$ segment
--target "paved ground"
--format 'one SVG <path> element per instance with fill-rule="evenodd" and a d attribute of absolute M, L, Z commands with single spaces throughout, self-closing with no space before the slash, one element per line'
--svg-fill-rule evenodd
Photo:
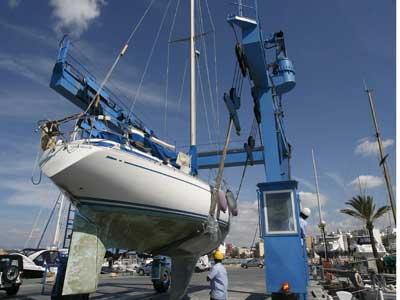
<path fill-rule="evenodd" d="M 124 276 L 116 278 L 102 278 L 96 294 L 91 295 L 90 299 L 133 299 L 159 300 L 167 298 L 155 294 L 149 277 L 131 276 Z M 236 267 L 227 267 L 229 279 L 229 300 L 256 300 L 265 299 L 264 275 L 263 270 L 256 268 L 243 269 Z M 206 273 L 193 274 L 188 295 L 190 300 L 198 300 L 209 299 L 209 286 L 206 280 Z M 36 300 L 49 299 L 49 292 L 47 296 L 41 295 L 41 285 L 34 281 L 27 279 L 21 287 L 17 297 L 7 299 L 13 299 Z M 6 294 L 0 290 L 0 299 L 6 299 Z"/>

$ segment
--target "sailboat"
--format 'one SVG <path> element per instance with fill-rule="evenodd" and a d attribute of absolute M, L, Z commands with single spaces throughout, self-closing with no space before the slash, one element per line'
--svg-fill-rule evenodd
<path fill-rule="evenodd" d="M 175 152 L 175 147 L 160 139 L 135 116 L 118 105 L 112 94 L 104 85 L 97 82 L 86 69 L 72 60 L 69 53 L 71 42 L 66 36 L 60 44 L 58 56 L 53 72 L 50 86 L 86 112 L 56 121 L 46 121 L 41 124 L 43 154 L 38 165 L 44 173 L 70 200 L 77 209 L 62 294 L 66 295 L 87 294 L 95 291 L 106 248 L 122 248 L 171 257 L 172 262 L 170 298 L 177 299 L 184 295 L 198 258 L 218 247 L 227 235 L 232 211 L 226 209 L 226 200 L 223 192 L 197 177 L 196 124 L 196 65 L 194 15 L 195 1 L 191 0 L 191 35 L 190 39 L 191 83 L 191 106 L 190 153 Z M 68 122 L 74 122 L 72 133 L 66 134 L 61 132 L 61 127 Z M 119 56 L 125 55 L 127 43 Z"/>

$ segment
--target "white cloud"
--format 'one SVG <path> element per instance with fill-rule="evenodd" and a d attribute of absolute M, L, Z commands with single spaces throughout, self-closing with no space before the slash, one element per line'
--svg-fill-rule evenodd
<path fill-rule="evenodd" d="M 54 63 L 53 61 L 48 58 L 37 56 L 19 56 L 0 53 L 0 68 L 7 71 L 29 79 L 35 82 L 44 86 L 48 87 L 49 81 Z"/>
<path fill-rule="evenodd" d="M 236 246 L 243 246 L 250 247 L 256 230 L 259 218 L 258 211 L 258 201 L 240 201 L 239 204 L 238 217 L 231 217 L 231 223 L 230 232 L 226 238 L 226 242 L 232 243 Z"/>
<path fill-rule="evenodd" d="M 57 47 L 57 42 L 58 42 L 54 35 L 50 32 L 38 30 L 35 28 L 24 26 L 14 24 L 10 23 L 5 20 L 1 18 L 0 19 L 0 28 L 2 28 L 11 31 L 15 34 L 22 36 L 24 37 L 22 38 L 27 38 L 36 42 L 40 42 L 41 44 L 52 48 L 52 49 Z"/>
<path fill-rule="evenodd" d="M 294 175 L 294 180 L 298 181 L 300 186 L 303 186 L 309 190 L 310 190 L 314 191 L 315 189 L 315 185 L 309 181 L 303 178 L 302 178 L 295 176 Z"/>
<path fill-rule="evenodd" d="M 345 188 L 345 181 L 342 176 L 339 175 L 339 174 L 331 172 L 325 172 L 325 175 L 331 179 L 339 186 L 342 188 Z"/>
<path fill-rule="evenodd" d="M 101 11 L 101 7 L 107 3 L 103 0 L 50 0 L 50 4 L 53 8 L 53 14 L 57 19 L 56 30 L 60 31 L 64 29 L 68 29 L 69 33 L 76 37 L 81 35 L 88 27 L 91 22 L 100 16 Z"/>
<path fill-rule="evenodd" d="M 360 140 L 359 140 L 354 152 L 359 155 L 366 157 L 375 155 L 379 153 L 379 150 L 377 141 L 372 141 L 368 138 L 364 138 Z M 386 148 L 395 144 L 393 139 L 387 139 L 382 141 L 383 147 Z"/>
<path fill-rule="evenodd" d="M 318 207 L 317 197 L 316 193 L 309 192 L 299 191 L 299 196 L 301 203 L 301 204 L 303 207 L 314 208 Z M 327 199 L 326 195 L 320 194 L 320 201 L 321 205 L 326 203 Z"/>
<path fill-rule="evenodd" d="M 364 190 L 368 188 L 376 188 L 381 186 L 385 183 L 384 182 L 383 178 L 377 176 L 369 175 L 360 175 L 352 181 L 351 180 L 350 185 L 355 189 L 360 189 L 360 185 L 361 185 L 361 189 Z"/>
<path fill-rule="evenodd" d="M 12 9 L 13 9 L 19 6 L 21 2 L 21 0 L 8 0 L 8 6 Z"/>
<path fill-rule="evenodd" d="M 8 191 L 9 196 L 4 197 L 1 202 L 8 205 L 13 206 L 37 206 L 50 207 L 57 197 L 59 192 L 57 188 L 56 188 L 45 179 L 42 184 L 38 185 L 33 185 L 30 180 L 27 175 L 27 177 L 18 179 L 2 179 L 0 183 L 0 187 L 2 191 Z"/>

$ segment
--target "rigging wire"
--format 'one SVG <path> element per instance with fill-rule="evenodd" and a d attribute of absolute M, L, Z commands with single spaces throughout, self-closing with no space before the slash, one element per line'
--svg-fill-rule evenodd
<path fill-rule="evenodd" d="M 202 47 L 204 51 L 204 63 L 206 72 L 208 89 L 211 105 L 211 111 L 212 117 L 214 122 L 218 124 L 217 119 L 214 102 L 216 103 L 217 99 L 215 97 L 215 101 L 214 100 L 214 96 L 212 91 L 210 75 L 209 67 L 209 63 L 207 51 L 206 40 L 205 42 L 206 37 L 205 35 L 201 35 Z M 200 1 L 198 1 L 198 9 L 200 18 L 200 31 L 204 33 L 205 32 L 204 23 L 204 19 L 203 15 Z M 218 147 L 218 141 L 219 133 L 218 135 L 216 134 L 220 132 L 218 127 L 217 127 L 215 135 L 215 141 L 214 145 L 217 149 Z M 210 168 L 209 175 L 213 174 L 212 175 L 216 176 L 215 170 Z M 204 102 L 206 118 L 208 118 L 207 113 L 205 101 L 205 96 L 204 98 Z M 209 141 L 212 142 L 212 136 L 210 131 L 209 134 Z"/>
<path fill-rule="evenodd" d="M 200 18 L 196 19 L 197 23 L 197 28 L 200 28 L 200 34 L 198 35 L 202 42 L 199 46 L 203 49 L 205 60 L 204 58 L 204 63 L 208 80 L 208 90 L 211 103 L 211 107 L 212 119 L 216 120 L 215 119 L 215 114 L 213 108 L 214 103 L 213 101 L 213 97 L 211 89 L 211 82 L 209 74 L 210 74 L 208 66 L 208 62 L 207 49 L 205 41 L 205 34 L 202 34 L 206 31 L 204 30 L 203 17 L 201 11 L 200 2 L 198 2 L 197 10 L 198 8 Z M 200 70 L 200 64 L 198 61 L 196 65 L 198 70 L 199 75 L 199 79 L 201 86 L 201 91 L 203 98 L 204 111 L 207 125 L 209 143 L 214 145 L 218 149 L 218 145 L 216 142 L 216 138 L 214 144 L 210 128 L 210 120 L 209 122 L 207 107 L 205 97 L 204 88 L 205 84 L 203 84 L 202 77 Z M 212 169 L 209 169 L 209 177 L 216 177 L 216 170 Z M 210 185 L 212 185 L 211 181 L 209 180 Z"/>
<path fill-rule="evenodd" d="M 250 252 L 251 250 L 254 246 L 255 245 L 255 241 L 259 227 L 259 222 L 257 222 L 256 228 L 254 234 L 252 242 L 250 249 Z"/>
<path fill-rule="evenodd" d="M 41 235 L 36 246 L 36 248 L 39 248 L 42 241 L 50 223 L 52 217 L 55 211 L 56 207 L 57 207 L 62 195 L 62 193 L 60 192 L 56 200 L 48 218 L 46 223 L 44 227 Z"/>
<path fill-rule="evenodd" d="M 167 134 L 167 117 L 168 99 L 169 79 L 169 72 L 170 54 L 170 50 L 171 44 L 170 42 L 172 38 L 173 30 L 175 25 L 176 19 L 177 14 L 180 3 L 180 0 L 177 0 L 177 5 L 176 3 L 175 11 L 168 38 L 167 55 L 166 79 L 165 97 L 164 118 L 164 123 L 163 121 L 164 127 L 164 131 L 165 137 Z"/>
<path fill-rule="evenodd" d="M 218 99 L 219 95 L 218 76 L 217 61 L 217 57 L 216 36 L 216 32 L 214 23 L 212 15 L 209 7 L 208 0 L 205 0 L 205 2 L 213 34 L 213 42 L 214 62 L 214 67 L 215 87 L 216 107 L 217 129 L 217 144 L 220 144 L 221 139 L 220 136 L 220 127 L 219 108 L 219 103 Z"/>
<path fill-rule="evenodd" d="M 34 232 L 37 228 L 38 222 L 43 210 L 43 206 L 40 206 L 40 208 L 37 214 L 31 230 L 29 235 L 24 244 L 24 248 L 27 248 L 27 246 L 33 237 L 33 234 Z"/>
<path fill-rule="evenodd" d="M 152 0 L 146 9 L 144 13 L 141 18 L 132 31 L 127 40 L 124 46 L 116 58 L 113 64 L 106 75 L 101 84 L 95 95 L 93 97 L 87 108 L 84 112 L 83 114 L 86 114 L 97 99 L 99 95 L 103 89 L 105 85 L 111 76 L 115 68 L 124 54 L 126 53 L 129 44 L 134 35 L 142 23 L 148 12 L 155 1 L 156 0 Z"/>
<path fill-rule="evenodd" d="M 180 114 L 180 111 L 182 100 L 184 88 L 184 85 L 186 81 L 186 75 L 187 71 L 188 63 L 189 58 L 187 58 L 185 64 L 183 75 L 183 77 L 181 81 L 181 85 L 180 90 L 178 101 L 178 111 Z"/>
<path fill-rule="evenodd" d="M 211 112 L 214 120 L 216 123 L 216 116 L 214 104 L 214 97 L 211 86 L 210 73 L 208 63 L 209 65 L 207 50 L 206 43 L 205 39 L 206 39 L 205 35 L 202 35 L 200 39 L 201 39 L 204 52 L 204 62 L 207 78 L 208 89 L 211 105 Z M 200 19 L 200 28 L 201 32 L 205 32 L 202 10 L 201 5 L 199 0 L 198 3 L 198 7 Z"/>
<path fill-rule="evenodd" d="M 137 98 L 139 95 L 143 84 L 144 78 L 146 74 L 152 58 L 155 48 L 156 45 L 163 26 L 168 12 L 171 4 L 171 0 L 169 0 L 166 6 L 166 9 L 164 13 L 159 27 L 155 38 L 149 55 L 146 63 L 145 68 L 142 74 L 138 88 L 134 98 L 131 104 L 128 116 L 128 120 L 129 118 L 135 105 L 137 101 Z"/>
<path fill-rule="evenodd" d="M 203 82 L 200 69 L 199 62 L 200 61 L 196 60 L 197 67 L 197 71 L 200 85 L 200 89 L 203 101 L 204 111 L 206 122 L 208 132 L 209 142 L 213 141 L 212 140 L 211 132 L 210 127 L 209 120 L 208 116 L 206 103 L 205 99 L 205 95 L 204 91 Z"/>

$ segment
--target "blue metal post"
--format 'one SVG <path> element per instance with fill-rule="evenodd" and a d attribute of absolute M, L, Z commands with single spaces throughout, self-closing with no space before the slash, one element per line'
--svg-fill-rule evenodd
<path fill-rule="evenodd" d="M 266 89 L 261 91 L 260 103 L 260 107 L 262 118 L 261 128 L 262 130 L 262 136 L 263 140 L 267 146 L 264 147 L 264 156 L 265 160 L 264 165 L 266 177 L 266 181 L 280 181 L 288 178 L 283 178 L 282 173 L 280 161 L 278 145 L 277 132 L 275 118 L 275 113 L 273 105 L 271 93 L 271 89 Z"/>

